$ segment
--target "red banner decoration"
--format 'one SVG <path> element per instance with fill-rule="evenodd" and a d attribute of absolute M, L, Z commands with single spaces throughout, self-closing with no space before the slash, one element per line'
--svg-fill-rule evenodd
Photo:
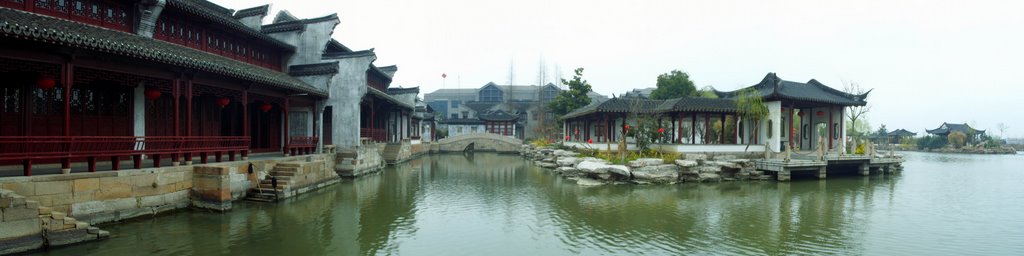
<path fill-rule="evenodd" d="M 273 107 L 272 105 L 268 103 L 265 103 L 260 106 L 260 110 L 263 112 L 267 112 L 271 110 Z"/>
<path fill-rule="evenodd" d="M 822 111 L 817 111 L 816 114 L 818 116 L 824 116 L 824 112 Z"/>

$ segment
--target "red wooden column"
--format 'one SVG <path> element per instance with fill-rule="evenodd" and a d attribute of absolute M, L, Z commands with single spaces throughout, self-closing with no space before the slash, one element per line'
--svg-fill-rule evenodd
<path fill-rule="evenodd" d="M 71 136 L 70 123 L 70 107 L 71 87 L 73 86 L 74 70 L 74 65 L 69 59 L 64 65 L 62 74 L 63 86 L 63 117 L 64 123 L 62 135 L 69 138 Z M 62 169 L 70 170 L 71 160 L 70 158 L 63 158 L 61 162 Z M 25 163 L 24 176 L 31 176 L 31 160 L 26 160 Z"/>
<path fill-rule="evenodd" d="M 185 112 L 186 120 L 186 132 L 182 135 L 187 136 L 192 136 L 192 129 L 193 97 L 193 82 L 188 77 L 184 82 L 184 94 L 186 101 L 186 114 Z M 191 161 L 191 155 L 188 155 L 186 161 Z M 176 105 L 175 110 L 179 109 Z"/>
<path fill-rule="evenodd" d="M 290 124 L 289 121 L 289 114 L 288 116 L 290 99 L 286 96 L 282 107 L 284 126 L 283 132 L 284 144 L 283 148 L 284 150 L 284 154 L 289 155 L 290 143 L 289 128 Z"/>
<path fill-rule="evenodd" d="M 174 113 L 173 114 L 174 121 L 173 126 L 174 132 L 174 136 L 178 137 L 182 136 L 181 132 L 180 119 L 180 101 L 182 82 L 180 78 L 177 78 L 172 81 L 172 93 Z M 176 153 L 172 153 L 172 163 L 178 162 L 178 157 Z"/>

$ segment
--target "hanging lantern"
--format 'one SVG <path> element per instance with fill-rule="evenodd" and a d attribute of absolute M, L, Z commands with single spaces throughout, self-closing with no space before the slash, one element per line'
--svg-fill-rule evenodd
<path fill-rule="evenodd" d="M 574 132 L 575 135 L 578 135 L 579 134 L 579 130 L 577 129 L 575 129 Z"/>
<path fill-rule="evenodd" d="M 41 75 L 37 78 L 36 82 L 36 86 L 44 90 L 48 90 L 52 89 L 56 87 L 56 79 L 54 78 L 43 75 Z"/>
<path fill-rule="evenodd" d="M 663 134 L 664 132 L 664 128 L 660 128 L 659 127 L 658 132 Z"/>
<path fill-rule="evenodd" d="M 566 135 L 568 136 L 565 136 L 565 139 L 566 141 L 570 140 L 570 136 Z"/>
<path fill-rule="evenodd" d="M 625 125 L 624 127 L 626 131 L 627 129 L 627 132 L 630 128 L 630 126 L 629 125 Z"/>
<path fill-rule="evenodd" d="M 822 111 L 818 111 L 817 110 L 816 115 L 820 117 L 820 116 L 824 116 L 824 112 Z"/>
<path fill-rule="evenodd" d="M 230 99 L 226 97 L 223 97 L 216 100 L 216 104 L 222 108 L 223 108 L 230 104 Z"/>
<path fill-rule="evenodd" d="M 592 144 L 593 142 L 593 140 L 591 139 L 589 139 L 587 140 L 588 144 Z"/>
<path fill-rule="evenodd" d="M 272 105 L 268 103 L 265 103 L 260 106 L 260 110 L 263 112 L 267 112 L 271 110 L 273 107 Z"/>
<path fill-rule="evenodd" d="M 803 117 L 804 116 L 804 112 L 803 111 L 799 111 L 801 112 L 798 112 L 798 116 Z"/>
<path fill-rule="evenodd" d="M 144 93 L 145 98 L 149 100 L 156 100 L 160 98 L 162 94 L 162 92 L 157 88 L 153 87 L 149 87 L 148 89 L 147 87 Z"/>

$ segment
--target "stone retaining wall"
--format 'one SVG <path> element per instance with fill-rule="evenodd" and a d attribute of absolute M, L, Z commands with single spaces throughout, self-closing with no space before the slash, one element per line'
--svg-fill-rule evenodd
<path fill-rule="evenodd" d="M 230 209 L 230 201 L 238 200 L 264 176 L 280 162 L 306 161 L 310 156 L 294 156 L 268 159 L 239 161 L 201 165 L 184 165 L 168 167 L 86 173 L 75 173 L 63 175 L 49 175 L 0 178 L 0 188 L 10 190 L 55 211 L 64 212 L 73 217 L 91 224 L 103 223 L 151 215 L 172 210 L 186 208 L 199 201 L 199 208 Z M 333 154 L 316 155 L 328 163 L 333 164 Z M 201 202 L 216 202 L 226 202 L 218 206 L 207 205 Z M 250 163 L 254 164 L 253 173 L 248 172 Z M 199 190 L 192 190 L 198 186 Z"/>
<path fill-rule="evenodd" d="M 766 180 L 771 178 L 762 172 L 754 169 L 749 158 L 738 158 L 736 153 L 710 155 L 690 153 L 683 154 L 681 158 L 666 163 L 664 159 L 656 158 L 643 158 L 634 160 L 624 165 L 611 164 L 603 159 L 591 157 L 580 157 L 578 153 L 570 151 L 543 148 L 537 149 L 530 145 L 524 145 L 520 153 L 525 157 L 533 160 L 536 165 L 549 169 L 556 173 L 574 180 L 582 186 L 587 186 L 617 183 L 651 184 L 655 183 L 670 184 L 681 182 L 714 182 L 740 180 Z M 739 155 L 750 157 L 747 153 Z"/>
<path fill-rule="evenodd" d="M 384 160 L 381 154 L 383 152 L 384 144 L 373 143 L 359 146 L 353 149 L 343 150 L 339 150 L 336 156 L 337 161 L 333 168 L 339 176 L 346 177 L 355 177 L 379 171 L 385 165 Z"/>

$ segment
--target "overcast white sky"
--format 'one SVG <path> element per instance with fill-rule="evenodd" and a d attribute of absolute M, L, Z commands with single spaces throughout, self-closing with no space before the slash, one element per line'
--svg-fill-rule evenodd
<path fill-rule="evenodd" d="M 757 83 L 767 72 L 775 72 L 783 79 L 804 82 L 813 78 L 840 90 L 844 81 L 853 81 L 874 90 L 868 99 L 873 108 L 868 117 L 873 128 L 885 123 L 890 130 L 902 128 L 921 133 L 946 121 L 972 123 L 997 135 L 996 123 L 1008 124 L 1007 136 L 1024 137 L 1024 88 L 1020 74 L 1024 69 L 1024 1 L 815 1 L 684 1 L 528 0 L 506 1 L 452 0 L 348 0 L 334 1 L 290 0 L 211 0 L 233 10 L 271 3 L 272 15 L 283 8 L 304 19 L 338 12 L 341 22 L 333 36 L 354 50 L 376 48 L 378 66 L 396 64 L 399 68 L 392 86 L 421 86 L 423 94 L 441 88 L 478 87 L 490 81 L 507 84 L 510 62 L 514 64 L 515 84 L 536 84 L 541 58 L 548 64 L 549 82 L 557 65 L 567 79 L 575 67 L 585 67 L 584 76 L 598 93 L 619 94 L 632 88 L 653 87 L 657 75 L 677 68 L 688 73 L 698 86 L 712 85 L 720 90 L 731 90 Z M 449 74 L 446 82 L 441 81 L 441 73 Z"/>

